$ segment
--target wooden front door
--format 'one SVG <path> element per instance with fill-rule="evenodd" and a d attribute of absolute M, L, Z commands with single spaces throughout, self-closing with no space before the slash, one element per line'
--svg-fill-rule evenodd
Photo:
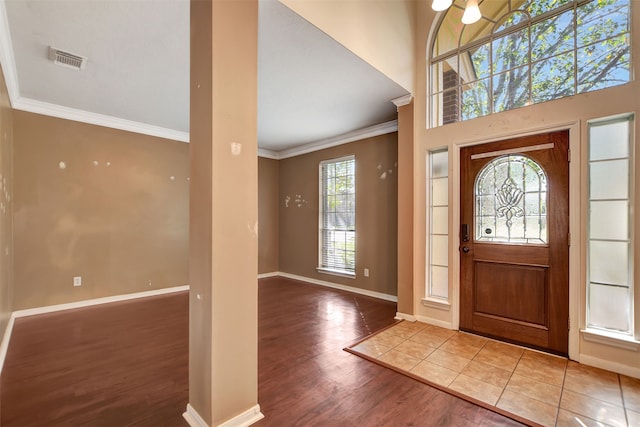
<path fill-rule="evenodd" d="M 569 216 L 568 131 L 562 131 L 473 146 L 461 150 L 461 217 L 460 244 L 461 278 L 460 329 L 564 355 L 568 354 L 568 294 Z"/>

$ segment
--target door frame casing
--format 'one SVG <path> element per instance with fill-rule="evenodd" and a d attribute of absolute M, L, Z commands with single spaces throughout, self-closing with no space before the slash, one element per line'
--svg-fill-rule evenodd
<path fill-rule="evenodd" d="M 568 353 L 571 360 L 579 360 L 580 324 L 583 315 L 585 303 L 581 297 L 581 257 L 586 250 L 583 246 L 581 228 L 581 216 L 580 212 L 581 204 L 580 193 L 577 189 L 585 185 L 586 175 L 581 173 L 581 165 L 580 138 L 581 124 L 578 120 L 534 129 L 523 132 L 514 132 L 502 134 L 486 138 L 479 138 L 453 142 L 453 148 L 450 158 L 453 166 L 450 170 L 450 178 L 452 182 L 454 198 L 449 199 L 452 213 L 452 224 L 450 224 L 450 243 L 449 248 L 450 278 L 452 282 L 451 316 L 453 329 L 459 329 L 460 321 L 460 279 L 459 232 L 461 225 L 460 214 L 461 204 L 460 200 L 461 184 L 460 180 L 461 168 L 461 162 L 460 153 L 462 148 L 510 139 L 565 130 L 569 132 L 569 145 L 571 153 L 571 160 L 569 164 L 569 230 L 571 237 L 571 243 L 569 249 L 569 314 L 571 321 L 571 326 L 569 332 Z"/>

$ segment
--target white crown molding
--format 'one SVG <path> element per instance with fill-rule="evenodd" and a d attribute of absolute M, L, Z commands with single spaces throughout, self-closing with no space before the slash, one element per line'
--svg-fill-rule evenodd
<path fill-rule="evenodd" d="M 26 98 L 18 97 L 13 104 L 14 109 L 70 120 L 80 122 L 112 128 L 142 134 L 183 142 L 189 142 L 189 133 L 128 120 L 106 115 L 99 114 Z"/>
<path fill-rule="evenodd" d="M 413 97 L 410 93 L 401 97 L 391 100 L 391 102 L 395 104 L 397 108 L 407 105 L 412 101 Z"/>
<path fill-rule="evenodd" d="M 261 157 L 270 159 L 279 160 L 280 158 L 278 152 L 271 150 L 266 149 L 258 148 L 258 157 Z"/>
<path fill-rule="evenodd" d="M 10 100 L 12 107 L 19 94 L 19 88 L 13 50 L 11 37 L 9 27 L 8 19 L 6 11 L 5 0 L 0 0 L 0 63 L 4 76 Z"/>
<path fill-rule="evenodd" d="M 395 132 L 398 130 L 398 120 L 391 121 L 357 130 L 333 137 L 320 140 L 289 149 L 276 152 L 271 150 L 259 150 L 259 156 L 280 160 L 325 149 L 355 141 Z M 268 155 L 261 156 L 261 152 Z"/>
<path fill-rule="evenodd" d="M 13 317 L 23 317 L 60 311 L 109 303 L 129 300 L 178 292 L 187 291 L 190 289 L 189 285 L 175 287 L 158 289 L 128 294 L 118 295 L 80 301 L 69 303 L 60 304 L 29 309 L 20 310 L 13 312 Z"/>

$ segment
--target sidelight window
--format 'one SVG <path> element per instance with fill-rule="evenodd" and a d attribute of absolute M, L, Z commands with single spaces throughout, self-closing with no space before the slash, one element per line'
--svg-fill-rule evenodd
<path fill-rule="evenodd" d="M 589 123 L 589 178 L 588 245 L 588 302 L 587 327 L 633 335 L 633 271 L 632 238 L 633 234 L 632 211 L 633 166 L 632 117 L 600 122 Z"/>
<path fill-rule="evenodd" d="M 356 242 L 356 192 L 355 159 L 354 155 L 341 158 L 320 162 L 320 183 L 319 254 L 319 271 L 355 276 Z"/>

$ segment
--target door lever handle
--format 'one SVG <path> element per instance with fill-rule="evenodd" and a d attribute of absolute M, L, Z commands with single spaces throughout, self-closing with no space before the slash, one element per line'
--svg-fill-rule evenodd
<path fill-rule="evenodd" d="M 468 253 L 470 250 L 471 249 L 467 246 L 463 246 L 462 249 L 462 250 L 464 253 Z"/>

